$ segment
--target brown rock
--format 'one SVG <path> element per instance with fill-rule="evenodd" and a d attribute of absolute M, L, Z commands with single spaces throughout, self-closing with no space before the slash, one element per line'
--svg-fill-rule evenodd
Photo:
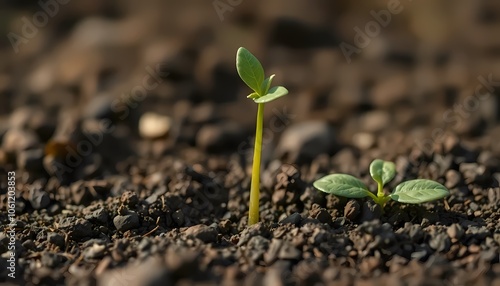
<path fill-rule="evenodd" d="M 206 243 L 215 242 L 217 239 L 217 231 L 215 228 L 201 224 L 187 228 L 185 232 L 186 236 L 191 236 L 199 239 Z"/>
<path fill-rule="evenodd" d="M 349 200 L 346 205 L 344 209 L 344 216 L 348 219 L 352 221 L 353 221 L 357 218 L 361 211 L 361 208 L 359 203 L 355 200 Z"/>

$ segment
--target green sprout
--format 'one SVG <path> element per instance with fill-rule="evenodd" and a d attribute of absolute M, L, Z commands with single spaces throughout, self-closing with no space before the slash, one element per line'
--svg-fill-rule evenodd
<path fill-rule="evenodd" d="M 259 221 L 260 176 L 260 169 L 262 142 L 264 107 L 265 103 L 272 101 L 284 95 L 288 94 L 288 90 L 282 86 L 270 87 L 275 74 L 265 78 L 263 68 L 258 59 L 245 48 L 241 47 L 237 50 L 236 61 L 236 65 L 237 71 L 240 77 L 247 86 L 254 91 L 246 97 L 251 99 L 258 104 L 254 150 L 250 196 L 249 215 L 248 225 L 253 225 Z"/>
<path fill-rule="evenodd" d="M 404 182 L 398 185 L 390 195 L 385 195 L 383 188 L 389 182 L 393 179 L 396 173 L 395 164 L 391 162 L 376 159 L 370 165 L 370 175 L 376 181 L 378 186 L 377 191 L 377 195 L 375 195 L 358 179 L 350 175 L 344 174 L 334 174 L 328 175 L 314 182 L 314 187 L 321 191 L 339 196 L 350 198 L 357 198 L 370 197 L 379 205 L 383 208 L 386 202 L 391 199 L 401 203 L 418 204 L 440 199 L 449 195 L 449 190 L 442 185 L 434 181 L 425 179 L 417 179 Z"/>

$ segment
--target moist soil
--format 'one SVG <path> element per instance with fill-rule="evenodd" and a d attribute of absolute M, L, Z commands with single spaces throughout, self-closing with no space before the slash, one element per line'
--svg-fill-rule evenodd
<path fill-rule="evenodd" d="M 261 223 L 247 227 L 247 213 L 250 177 L 239 156 L 207 155 L 192 148 L 183 155 L 165 155 L 160 158 L 131 160 L 116 174 L 76 181 L 66 185 L 60 185 L 50 177 L 45 186 L 40 179 L 27 183 L 18 182 L 21 191 L 16 199 L 17 223 L 16 247 L 18 281 L 26 280 L 28 285 L 96 285 L 234 285 L 242 282 L 248 285 L 349 285 L 362 282 L 373 285 L 499 285 L 499 188 L 490 186 L 491 178 L 478 176 L 464 177 L 461 166 L 474 164 L 474 171 L 484 165 L 459 162 L 468 151 L 464 148 L 445 165 L 436 162 L 437 156 L 398 157 L 398 175 L 392 185 L 406 177 L 415 177 L 433 170 L 438 180 L 451 188 L 451 195 L 443 200 L 421 205 L 408 205 L 391 202 L 382 210 L 370 201 L 345 199 L 320 193 L 311 186 L 312 180 L 336 168 L 335 162 L 340 160 L 343 166 L 364 166 L 360 162 L 363 158 L 345 161 L 346 153 L 356 159 L 351 149 L 342 149 L 341 153 L 332 157 L 325 155 L 300 168 L 277 161 L 269 164 L 277 168 L 266 168 L 261 193 Z M 368 172 L 364 169 L 355 172 L 368 181 Z M 2 233 L 2 253 L 9 239 Z M 5 267 L 2 267 L 2 280 L 7 281 Z M 6 215 L 2 215 L 2 225 L 8 225 Z M 442 168 L 440 177 L 432 167 Z M 17 176 L 22 178 L 25 172 L 19 169 Z"/>
<path fill-rule="evenodd" d="M 439 18 L 439 29 L 425 29 L 429 17 L 407 5 L 371 44 L 348 63 L 338 46 L 343 40 L 352 43 L 352 26 L 364 24 L 374 6 L 323 1 L 306 7 L 298 1 L 248 2 L 237 7 L 222 22 L 210 2 L 144 5 L 125 1 L 72 1 L 14 56 L 10 42 L 0 40 L 0 199 L 2 232 L 0 236 L 0 284 L 5 285 L 500 285 L 500 137 L 499 112 L 498 33 L 484 27 L 500 21 L 496 10 L 481 1 L 455 4 L 471 17 Z M 451 191 L 449 197 L 417 206 L 389 201 L 383 210 L 368 199 L 345 199 L 317 191 L 311 183 L 329 173 L 348 173 L 361 179 L 373 192 L 377 187 L 368 174 L 370 161 L 377 158 L 396 162 L 397 176 L 385 188 L 386 193 L 405 180 L 423 178 L 439 181 Z M 277 75 L 275 81 L 289 88 L 290 94 L 266 106 L 259 224 L 247 226 L 253 138 L 256 105 L 244 97 L 249 92 L 236 75 L 233 56 L 240 45 L 246 45 Z M 7 173 L 14 170 L 16 181 L 16 279 L 8 277 Z M 36 4 L 5 4 L 10 18 L 39 11 Z M 462 27 L 453 44 L 438 41 L 447 27 Z M 1 22 L 0 29 L 5 34 L 13 27 Z M 466 44 L 459 42 L 468 35 L 478 35 Z M 132 92 L 148 87 L 146 95 Z M 291 14 L 283 19 L 279 10 Z"/>

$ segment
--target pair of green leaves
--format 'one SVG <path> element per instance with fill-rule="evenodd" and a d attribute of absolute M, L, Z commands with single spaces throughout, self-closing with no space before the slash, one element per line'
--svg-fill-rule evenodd
<path fill-rule="evenodd" d="M 328 175 L 314 182 L 314 187 L 324 192 L 349 198 L 355 198 L 372 197 L 377 203 L 385 201 L 389 198 L 402 203 L 418 204 L 435 200 L 448 196 L 449 192 L 444 186 L 434 181 L 425 179 L 419 179 L 407 181 L 400 184 L 396 187 L 393 193 L 388 196 L 383 195 L 382 189 L 384 185 L 392 180 L 396 173 L 395 167 L 394 163 L 377 159 L 372 162 L 370 166 L 370 175 L 379 184 L 379 191 L 377 196 L 370 192 L 366 186 L 358 179 L 350 175 L 344 174 L 336 174 Z"/>
<path fill-rule="evenodd" d="M 237 52 L 236 59 L 236 65 L 237 71 L 240 77 L 248 87 L 250 87 L 254 92 L 247 96 L 252 99 L 257 103 L 267 103 L 287 94 L 288 94 L 288 90 L 285 87 L 281 86 L 270 87 L 273 79 L 275 75 L 274 74 L 266 78 L 265 79 L 263 67 L 257 58 L 246 49 L 242 47 L 240 47 Z"/>

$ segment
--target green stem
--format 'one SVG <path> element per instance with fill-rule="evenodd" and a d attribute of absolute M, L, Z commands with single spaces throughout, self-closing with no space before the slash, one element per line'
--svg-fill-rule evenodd
<path fill-rule="evenodd" d="M 367 195 L 371 197 L 377 204 L 378 202 L 378 197 L 376 197 L 373 193 L 368 190 L 367 191 Z"/>
<path fill-rule="evenodd" d="M 377 182 L 378 185 L 377 196 L 378 197 L 380 198 L 385 196 L 383 189 L 383 184 L 381 182 Z"/>
<path fill-rule="evenodd" d="M 261 154 L 262 144 L 263 122 L 264 103 L 259 103 L 258 106 L 256 127 L 256 131 L 254 149 L 254 154 L 252 170 L 251 188 L 250 193 L 249 214 L 248 225 L 253 225 L 259 221 L 259 210 L 260 188 L 260 174 Z"/>
<path fill-rule="evenodd" d="M 383 189 L 383 185 L 381 182 L 377 182 L 378 186 L 377 193 L 377 197 L 375 198 L 374 199 L 375 202 L 381 206 L 382 210 L 383 211 L 385 203 L 389 200 L 389 197 L 385 196 Z"/>

